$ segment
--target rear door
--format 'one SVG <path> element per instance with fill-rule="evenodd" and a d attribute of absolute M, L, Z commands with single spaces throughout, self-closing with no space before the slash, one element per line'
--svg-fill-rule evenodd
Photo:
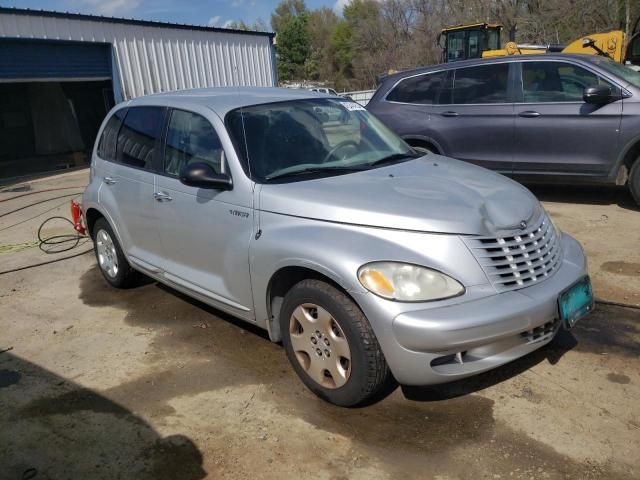
<path fill-rule="evenodd" d="M 390 89 L 383 100 L 371 102 L 367 105 L 367 109 L 381 119 L 384 123 L 409 142 L 416 140 L 431 141 L 431 126 L 428 121 L 428 115 L 432 104 L 437 103 L 441 91 L 446 82 L 448 71 L 444 70 L 414 75 L 401 79 Z"/>
<path fill-rule="evenodd" d="M 512 101 L 513 83 L 513 74 L 509 62 L 496 63 L 457 68 L 451 72 L 436 104 L 429 108 L 428 125 L 434 139 L 446 155 L 507 174 L 511 173 L 513 146 L 513 136 L 515 127 L 514 106 Z"/>
<path fill-rule="evenodd" d="M 594 105 L 583 102 L 583 91 L 585 87 L 601 85 L 611 86 L 614 93 L 619 92 L 617 87 L 596 73 L 582 66 L 563 60 L 537 60 L 518 62 L 518 77 L 521 90 L 519 101 L 516 105 L 516 141 L 517 149 L 514 153 L 514 175 L 539 175 L 560 174 L 598 176 L 607 175 L 616 155 L 622 111 L 622 99 L 603 105 Z"/>
<path fill-rule="evenodd" d="M 157 222 L 154 198 L 155 170 L 160 142 L 160 135 L 165 109 L 161 107 L 143 106 L 128 108 L 115 137 L 115 157 L 103 163 L 101 168 L 95 171 L 103 177 L 98 200 L 104 207 L 131 262 L 155 272 L 162 259 L 162 250 L 156 226 Z"/>
<path fill-rule="evenodd" d="M 192 162 L 203 162 L 208 164 L 218 173 L 230 174 L 219 132 L 224 132 L 224 125 L 212 111 L 202 112 L 173 109 L 170 113 L 166 130 L 161 166 L 155 190 L 156 206 L 159 218 L 158 227 L 165 254 L 162 265 L 168 280 L 203 295 L 239 316 L 251 319 L 253 310 L 249 268 L 249 243 L 253 230 L 252 194 L 240 188 L 225 191 L 192 187 L 182 184 L 179 179 L 179 173 L 184 166 Z"/>

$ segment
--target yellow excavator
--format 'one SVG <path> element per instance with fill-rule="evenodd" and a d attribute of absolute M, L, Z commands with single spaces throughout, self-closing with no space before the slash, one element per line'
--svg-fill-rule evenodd
<path fill-rule="evenodd" d="M 580 38 L 566 45 L 551 44 L 541 45 L 518 44 L 514 41 L 515 29 L 510 32 L 509 41 L 500 49 L 503 26 L 499 24 L 481 23 L 453 26 L 444 28 L 438 36 L 437 42 L 442 49 L 442 62 L 446 63 L 475 58 L 484 58 L 500 56 L 530 54 L 537 54 L 551 52 L 574 53 L 600 55 L 608 57 L 619 63 L 637 67 L 640 66 L 640 17 L 635 24 L 632 34 L 627 39 L 624 32 L 620 30 L 591 34 Z"/>

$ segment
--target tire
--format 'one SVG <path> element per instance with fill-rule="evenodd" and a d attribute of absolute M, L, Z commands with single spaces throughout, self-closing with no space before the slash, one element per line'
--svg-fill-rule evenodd
<path fill-rule="evenodd" d="M 423 154 L 437 154 L 437 152 L 433 148 L 428 146 L 424 144 L 418 144 L 420 143 L 412 144 L 410 142 L 410 146 L 416 151 Z"/>
<path fill-rule="evenodd" d="M 628 185 L 630 191 L 637 205 L 640 206 L 640 156 L 633 164 L 629 174 Z"/>
<path fill-rule="evenodd" d="M 396 385 L 371 326 L 357 305 L 343 293 L 324 281 L 309 279 L 297 283 L 285 296 L 280 315 L 280 322 L 284 346 L 291 365 L 305 385 L 319 397 L 333 404 L 344 407 L 354 407 L 371 403 L 392 392 Z"/>
<path fill-rule="evenodd" d="M 108 222 L 104 218 L 100 218 L 94 223 L 93 232 L 94 251 L 99 268 L 103 276 L 108 283 L 114 287 L 119 288 L 127 288 L 133 286 L 139 278 L 138 272 L 131 268 L 113 231 Z"/>

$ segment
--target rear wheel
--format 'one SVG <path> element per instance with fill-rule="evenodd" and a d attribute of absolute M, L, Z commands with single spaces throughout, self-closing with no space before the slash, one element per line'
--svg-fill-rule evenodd
<path fill-rule="evenodd" d="M 131 268 L 126 258 L 110 225 L 104 218 L 100 218 L 94 223 L 93 232 L 94 250 L 97 262 L 101 272 L 108 283 L 117 288 L 126 288 L 133 285 L 139 277 L 139 274 Z"/>
<path fill-rule="evenodd" d="M 350 407 L 368 403 L 393 390 L 395 383 L 380 347 L 368 321 L 358 307 L 343 293 L 327 283 L 317 280 L 304 280 L 295 285 L 285 296 L 280 316 L 283 341 L 289 360 L 297 374 L 309 389 L 328 402 L 341 406 Z"/>
<path fill-rule="evenodd" d="M 640 206 L 640 156 L 633 164 L 629 175 L 628 184 L 629 188 L 634 199 L 637 205 Z"/>

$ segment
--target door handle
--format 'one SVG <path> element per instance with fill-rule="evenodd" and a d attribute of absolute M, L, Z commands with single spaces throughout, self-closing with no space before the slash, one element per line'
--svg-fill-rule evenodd
<path fill-rule="evenodd" d="M 454 111 L 446 111 L 441 113 L 441 116 L 446 117 L 456 117 L 460 114 Z"/>
<path fill-rule="evenodd" d="M 108 176 L 103 178 L 105 184 L 110 185 L 112 185 L 116 183 L 116 180 Z"/>
<path fill-rule="evenodd" d="M 165 202 L 172 201 L 172 197 L 164 192 L 155 192 L 153 195 L 155 200 L 159 202 Z"/>
<path fill-rule="evenodd" d="M 517 114 L 521 117 L 529 118 L 533 118 L 541 116 L 542 115 L 538 112 L 534 111 L 524 111 Z"/>

